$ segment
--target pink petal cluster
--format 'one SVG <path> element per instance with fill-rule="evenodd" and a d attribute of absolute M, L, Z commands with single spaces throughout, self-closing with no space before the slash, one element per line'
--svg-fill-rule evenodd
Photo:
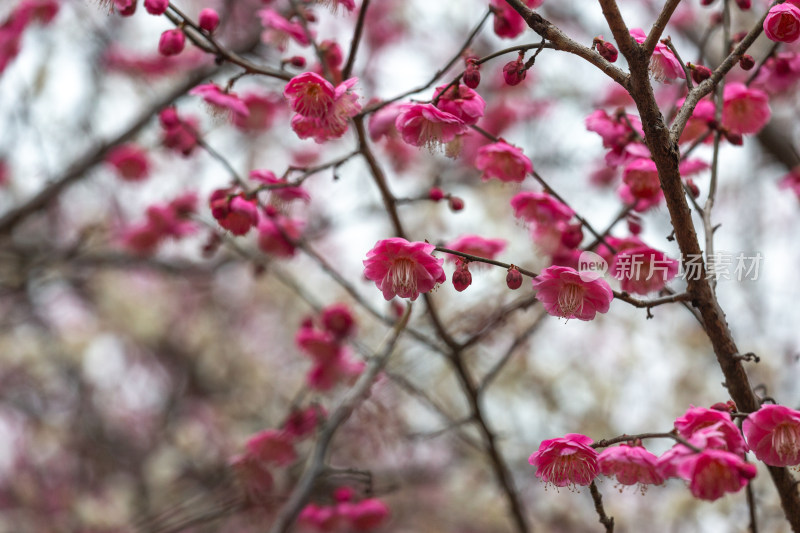
<path fill-rule="evenodd" d="M 771 466 L 795 466 L 800 464 L 800 412 L 781 405 L 763 405 L 759 410 L 752 413 L 744 420 L 742 428 L 748 445 L 758 459 Z"/>
<path fill-rule="evenodd" d="M 785 93 L 794 87 L 800 78 L 800 54 L 784 51 L 778 52 L 767 58 L 758 73 L 753 85 L 765 91 L 770 94 L 780 94 Z"/>
<path fill-rule="evenodd" d="M 439 97 L 436 107 L 455 116 L 468 125 L 475 125 L 484 114 L 486 103 L 480 95 L 472 89 L 464 85 L 460 84 L 456 86 L 450 86 L 443 94 L 442 91 L 448 86 L 441 86 L 437 87 L 434 94 L 434 98 Z"/>
<path fill-rule="evenodd" d="M 531 224 L 531 237 L 542 253 L 556 257 L 568 257 L 579 246 L 583 237 L 580 225 L 569 223 L 574 215 L 573 210 L 558 200 L 546 193 L 526 191 L 517 194 L 512 198 L 511 203 L 515 217 L 520 218 Z"/>
<path fill-rule="evenodd" d="M 723 97 L 722 126 L 734 134 L 753 134 L 759 132 L 769 121 L 771 117 L 771 112 L 768 95 L 760 89 L 748 88 L 744 83 L 732 82 L 725 85 Z"/>
<path fill-rule="evenodd" d="M 507 241 L 500 239 L 488 239 L 472 234 L 467 234 L 461 236 L 454 240 L 447 243 L 445 247 L 454 250 L 468 254 L 490 259 L 495 259 L 497 255 L 505 249 Z M 454 261 L 459 261 L 459 256 L 449 256 L 447 260 Z"/>
<path fill-rule="evenodd" d="M 771 7 L 764 21 L 763 26 L 765 34 L 772 41 L 788 43 L 792 43 L 800 39 L 800 8 L 789 2 L 785 2 Z"/>
<path fill-rule="evenodd" d="M 168 238 L 180 238 L 195 232 L 196 228 L 195 224 L 188 220 L 190 214 L 196 213 L 197 196 L 193 193 L 187 193 L 163 205 L 152 205 L 146 209 L 146 222 L 128 228 L 123 231 L 122 238 L 123 245 L 136 253 L 143 255 L 152 254 L 161 243 Z"/>
<path fill-rule="evenodd" d="M 313 72 L 306 72 L 295 77 L 288 83 L 284 91 L 284 95 L 296 113 L 291 122 L 292 128 L 301 139 L 312 138 L 318 143 L 341 137 L 347 130 L 347 121 L 361 110 L 357 95 L 351 91 L 358 80 L 354 77 L 346 80 L 335 87 L 321 76 Z"/>
<path fill-rule="evenodd" d="M 422 242 L 410 242 L 402 238 L 391 238 L 379 241 L 367 254 L 367 258 L 363 261 L 366 278 L 375 282 L 387 301 L 396 296 L 408 298 L 412 301 L 416 300 L 420 293 L 425 293 L 430 291 L 437 285 L 444 282 L 446 278 L 442 265 L 444 259 L 438 259 L 432 255 L 434 245 Z"/>
<path fill-rule="evenodd" d="M 181 118 L 174 108 L 166 108 L 159 113 L 159 121 L 162 128 L 162 143 L 165 147 L 173 150 L 185 156 L 190 155 L 198 143 L 197 136 L 198 120 L 194 117 Z"/>
<path fill-rule="evenodd" d="M 353 491 L 349 489 L 345 491 L 340 488 L 335 493 L 336 503 L 329 505 L 308 504 L 301 512 L 298 518 L 298 522 L 315 531 L 343 533 L 348 532 L 364 532 L 371 531 L 380 527 L 388 520 L 390 514 L 388 506 L 381 500 L 377 498 L 364 499 L 356 502 L 352 501 Z"/>
<path fill-rule="evenodd" d="M 275 44 L 281 51 L 285 50 L 288 39 L 291 38 L 302 46 L 306 46 L 310 45 L 309 37 L 300 23 L 289 21 L 273 9 L 263 9 L 257 13 L 265 30 L 262 34 L 262 42 L 269 44 Z"/>
<path fill-rule="evenodd" d="M 743 455 L 748 449 L 746 444 L 738 428 L 733 422 L 729 413 L 725 411 L 691 406 L 685 414 L 675 420 L 675 428 L 681 436 L 687 439 L 691 438 L 694 433 L 701 429 L 719 424 L 716 429 L 722 433 L 725 440 L 725 449 L 737 455 Z"/>
<path fill-rule="evenodd" d="M 591 447 L 592 439 L 582 434 L 568 434 L 561 438 L 551 439 L 543 441 L 536 452 L 530 456 L 529 463 L 537 468 L 536 475 L 544 482 L 560 487 L 580 485 L 587 486 L 597 477 L 599 471 L 598 460 L 598 453 Z"/>
<path fill-rule="evenodd" d="M 614 294 L 607 282 L 601 278 L 585 281 L 582 277 L 574 268 L 554 265 L 544 269 L 532 282 L 536 297 L 543 305 L 548 313 L 554 316 L 570 319 L 575 318 L 585 321 L 594 319 L 597 313 L 606 313 L 609 309 Z"/>
<path fill-rule="evenodd" d="M 290 186 L 286 179 L 277 178 L 274 173 L 268 170 L 253 170 L 250 174 L 250 178 L 265 185 L 270 186 L 271 197 L 276 199 L 283 203 L 288 203 L 296 200 L 300 200 L 306 202 L 310 201 L 310 196 L 307 190 L 300 186 Z"/>
<path fill-rule="evenodd" d="M 610 269 L 611 274 L 620 281 L 622 290 L 631 293 L 643 295 L 663 289 L 668 281 L 672 280 L 677 275 L 679 267 L 678 261 L 670 258 L 661 251 L 645 246 L 634 247 L 619 251 L 615 256 Z"/>
<path fill-rule="evenodd" d="M 305 225 L 303 221 L 285 216 L 268 206 L 266 210 L 266 216 L 262 216 L 258 223 L 258 245 L 260 250 L 268 255 L 284 258 L 289 258 L 294 256 L 296 249 L 295 243 L 301 236 Z"/>
<path fill-rule="evenodd" d="M 718 499 L 728 492 L 737 492 L 756 476 L 756 465 L 749 464 L 735 454 L 723 450 L 707 449 L 699 453 L 689 455 L 678 465 L 678 475 L 689 481 L 689 486 L 692 493 L 696 498 L 711 501 Z"/>
<path fill-rule="evenodd" d="M 144 181 L 149 176 L 150 168 L 150 163 L 146 152 L 140 147 L 134 144 L 123 144 L 117 146 L 110 151 L 106 158 L 106 162 L 114 168 L 117 174 L 122 180 L 132 182 Z"/>
<path fill-rule="evenodd" d="M 339 383 L 344 381 L 348 382 L 360 375 L 364 367 L 362 362 L 354 360 L 344 343 L 347 338 L 354 333 L 355 324 L 352 314 L 347 306 L 340 304 L 323 309 L 320 319 L 322 329 L 316 326 L 313 319 L 306 320 L 296 334 L 296 344 L 315 362 L 308 375 L 308 383 L 314 389 L 322 391 L 329 390 Z"/>
<path fill-rule="evenodd" d="M 430 104 L 405 104 L 396 119 L 395 125 L 403 140 L 412 146 L 425 147 L 431 152 L 441 149 L 443 145 L 452 141 L 459 135 L 467 131 L 468 127 L 461 119 Z"/>
<path fill-rule="evenodd" d="M 663 194 L 655 162 L 648 158 L 638 158 L 629 163 L 623 171 L 622 184 L 618 191 L 619 196 L 626 204 L 633 205 L 636 211 L 645 211 L 659 204 L 663 198 Z"/>
<path fill-rule="evenodd" d="M 258 224 L 259 215 L 255 198 L 248 199 L 241 193 L 237 193 L 230 189 L 220 189 L 215 191 L 208 197 L 212 215 L 222 227 L 238 237 L 247 234 L 249 230 Z"/>
<path fill-rule="evenodd" d="M 233 124 L 239 129 L 246 132 L 257 131 L 264 131 L 270 128 L 274 122 L 276 116 L 285 109 L 283 100 L 276 95 L 265 95 L 260 93 L 250 92 L 244 94 L 240 99 L 247 108 L 249 114 L 245 115 L 236 113 L 232 114 Z"/>
<path fill-rule="evenodd" d="M 483 172 L 481 179 L 487 181 L 492 178 L 505 182 L 522 182 L 528 174 L 533 172 L 533 167 L 530 159 L 523 154 L 522 150 L 501 140 L 497 142 L 481 147 L 475 159 L 475 167 Z"/>
<path fill-rule="evenodd" d="M 680 143 L 691 143 L 703 136 L 711 130 L 710 126 L 716 122 L 715 115 L 716 111 L 714 103 L 708 99 L 702 99 L 696 105 L 691 116 L 687 122 L 679 140 Z M 681 99 L 676 103 L 679 108 L 683 105 L 685 99 Z M 713 142 L 713 137 L 709 136 L 706 142 Z"/>
<path fill-rule="evenodd" d="M 669 48 L 665 44 L 658 42 L 650 59 L 650 73 L 657 81 L 669 83 L 676 79 L 685 79 L 685 73 L 678 60 Z M 646 34 L 641 28 L 635 28 L 630 30 L 631 37 L 632 35 L 637 43 L 643 43 L 646 39 Z"/>
<path fill-rule="evenodd" d="M 249 114 L 248 106 L 234 93 L 224 91 L 215 84 L 210 83 L 200 85 L 190 90 L 188 94 L 201 96 L 214 112 L 213 114 L 227 115 L 231 114 L 246 118 Z"/>
<path fill-rule="evenodd" d="M 175 29 L 167 30 L 162 33 L 159 40 L 158 47 L 159 53 L 165 56 L 171 56 L 179 54 L 182 52 L 185 46 L 185 36 L 182 30 L 177 28 Z"/>
<path fill-rule="evenodd" d="M 523 18 L 504 0 L 491 0 L 490 4 L 495 16 L 494 17 L 493 28 L 496 35 L 502 38 L 514 38 L 523 32 L 527 25 Z M 545 0 L 524 0 L 524 2 L 530 9 L 535 9 L 541 6 Z"/>
<path fill-rule="evenodd" d="M 618 482 L 623 485 L 661 485 L 665 480 L 657 470 L 657 457 L 640 445 L 623 445 L 607 448 L 599 454 L 598 461 L 600 472 L 605 475 L 611 477 L 615 476 Z"/>

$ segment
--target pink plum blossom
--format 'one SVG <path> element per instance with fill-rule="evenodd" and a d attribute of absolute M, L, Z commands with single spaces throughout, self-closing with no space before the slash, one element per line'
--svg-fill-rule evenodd
<path fill-rule="evenodd" d="M 158 50 L 162 55 L 167 56 L 176 55 L 183 51 L 185 44 L 185 35 L 181 29 L 174 29 L 170 30 L 167 30 L 162 33 L 158 45 Z"/>
<path fill-rule="evenodd" d="M 669 48 L 665 44 L 658 42 L 650 59 L 650 72 L 655 80 L 668 83 L 678 78 L 685 79 L 685 73 L 678 60 Z M 646 39 L 646 33 L 641 29 L 635 28 L 630 30 L 631 37 L 632 35 L 637 43 L 643 43 Z"/>
<path fill-rule="evenodd" d="M 505 182 L 522 182 L 528 174 L 533 172 L 533 167 L 530 159 L 523 154 L 522 150 L 501 140 L 502 141 L 484 146 L 479 150 L 475 160 L 475 167 L 483 172 L 481 179 L 485 181 L 495 178 Z"/>
<path fill-rule="evenodd" d="M 210 33 L 214 32 L 219 24 L 220 20 L 218 13 L 213 9 L 209 8 L 205 8 L 198 14 L 198 26 L 202 29 Z"/>
<path fill-rule="evenodd" d="M 258 224 L 258 212 L 255 200 L 246 199 L 240 194 L 232 194 L 230 189 L 221 189 L 213 192 L 209 199 L 209 204 L 211 209 L 212 215 L 223 228 L 238 236 L 245 235 L 250 229 Z"/>
<path fill-rule="evenodd" d="M 767 95 L 763 90 L 750 88 L 741 83 L 733 82 L 725 85 L 723 99 L 722 124 L 729 132 L 740 135 L 757 133 L 768 123 L 771 117 L 771 111 Z"/>
<path fill-rule="evenodd" d="M 723 434 L 726 442 L 726 450 L 738 455 L 744 454 L 747 450 L 747 445 L 738 428 L 732 421 L 729 413 L 713 409 L 691 406 L 685 414 L 675 420 L 675 428 L 681 436 L 688 439 L 696 432 L 701 429 L 717 424 L 717 430 Z"/>
<path fill-rule="evenodd" d="M 678 468 L 685 459 L 698 452 L 682 444 L 679 443 L 674 446 L 665 452 L 658 458 L 657 467 L 658 471 L 663 478 L 668 478 L 679 477 Z M 727 450 L 727 442 L 723 433 L 719 428 L 723 425 L 722 421 L 702 428 L 695 431 L 687 440 L 688 443 L 698 449 L 714 449 Z"/>
<path fill-rule="evenodd" d="M 262 252 L 278 257 L 287 258 L 294 256 L 296 248 L 293 242 L 300 238 L 305 224 L 300 220 L 294 219 L 277 214 L 273 216 L 265 216 L 261 218 L 258 224 L 258 245 Z"/>
<path fill-rule="evenodd" d="M 594 319 L 597 313 L 604 313 L 608 311 L 614 294 L 607 282 L 601 278 L 585 281 L 574 268 L 556 265 L 545 268 L 533 281 L 533 288 L 536 294 L 536 298 L 541 301 L 547 312 L 551 315 L 568 319 L 576 318 L 585 321 Z"/>
<path fill-rule="evenodd" d="M 272 429 L 268 429 L 260 432 L 252 436 L 247 442 L 245 446 L 247 451 L 250 456 L 264 464 L 273 464 L 279 466 L 287 466 L 293 463 L 297 458 L 297 454 L 294 447 L 291 436 L 284 431 Z"/>
<path fill-rule="evenodd" d="M 410 242 L 401 238 L 391 238 L 378 241 L 373 249 L 368 252 L 367 257 L 363 262 L 365 267 L 365 275 L 369 280 L 374 281 L 387 301 L 396 296 L 408 298 L 412 301 L 416 300 L 420 293 L 428 292 L 447 279 L 442 268 L 443 260 L 435 258 L 432 254 L 435 247 L 431 244 L 420 242 Z"/>
<path fill-rule="evenodd" d="M 301 327 L 296 334 L 295 340 L 298 346 L 318 363 L 323 363 L 331 361 L 339 356 L 340 348 L 339 339 L 330 332 L 316 329 L 312 327 Z"/>
<path fill-rule="evenodd" d="M 353 92 L 353 87 L 357 82 L 358 78 L 349 78 L 335 87 L 332 104 L 322 116 L 307 116 L 299 112 L 292 118 L 291 126 L 300 139 L 313 138 L 318 144 L 340 137 L 347 131 L 349 119 L 357 114 L 361 109 L 358 99 L 358 95 Z M 310 112 L 317 113 L 317 108 L 312 107 Z"/>
<path fill-rule="evenodd" d="M 711 501 L 718 499 L 728 492 L 737 492 L 747 484 L 749 480 L 756 476 L 756 465 L 749 464 L 737 455 L 728 451 L 713 449 L 707 449 L 701 452 L 689 455 L 678 465 L 678 474 L 689 481 L 689 486 L 692 493 L 696 498 Z"/>
<path fill-rule="evenodd" d="M 670 258 L 660 251 L 649 247 L 644 246 L 630 248 L 619 251 L 615 256 L 611 269 L 611 274 L 619 280 L 623 291 L 643 295 L 663 289 L 667 282 L 671 280 L 678 274 L 679 262 Z"/>
<path fill-rule="evenodd" d="M 109 152 L 106 161 L 116 170 L 117 174 L 123 181 L 136 182 L 144 180 L 148 177 L 150 170 L 150 163 L 146 152 L 141 148 L 133 144 L 123 144 L 117 146 Z"/>
<path fill-rule="evenodd" d="M 501 252 L 505 249 L 507 242 L 502 239 L 487 239 L 477 235 L 465 234 L 450 242 L 444 247 L 454 250 L 484 258 L 493 259 Z M 460 261 L 459 257 L 450 255 L 447 260 L 454 261 Z"/>
<path fill-rule="evenodd" d="M 478 93 L 465 85 L 450 86 L 442 95 L 442 91 L 448 86 L 443 86 L 437 87 L 434 94 L 434 98 L 439 97 L 436 107 L 455 116 L 463 121 L 466 125 L 475 125 L 484 114 L 486 103 Z"/>
<path fill-rule="evenodd" d="M 347 349 L 342 346 L 336 357 L 329 361 L 319 362 L 310 370 L 307 376 L 307 380 L 310 387 L 316 390 L 325 391 L 329 390 L 342 381 L 350 383 L 362 373 L 366 365 L 361 361 L 354 360 Z"/>
<path fill-rule="evenodd" d="M 514 211 L 514 216 L 522 219 L 528 222 L 545 226 L 550 225 L 554 225 L 560 222 L 568 222 L 575 214 L 572 209 L 547 193 L 539 192 L 524 191 L 517 194 L 512 198 L 510 204 Z"/>
<path fill-rule="evenodd" d="M 280 50 L 284 50 L 287 41 L 290 37 L 302 46 L 308 46 L 310 43 L 309 38 L 301 24 L 297 22 L 291 22 L 275 11 L 271 9 L 264 9 L 257 12 L 265 29 L 262 35 L 262 41 L 268 44 L 273 43 L 277 45 Z"/>
<path fill-rule="evenodd" d="M 310 193 L 300 186 L 288 186 L 289 182 L 285 179 L 277 178 L 274 173 L 268 170 L 261 170 L 257 169 L 251 171 L 250 178 L 265 185 L 272 186 L 279 186 L 281 187 L 270 188 L 270 192 L 273 197 L 278 199 L 282 202 L 286 203 L 298 200 L 306 202 L 310 201 Z"/>
<path fill-rule="evenodd" d="M 240 98 L 248 110 L 248 115 L 232 114 L 233 124 L 239 129 L 245 131 L 263 131 L 268 129 L 272 125 L 277 114 L 284 109 L 283 100 L 275 95 L 265 95 L 258 93 L 250 92 L 245 94 Z"/>
<path fill-rule="evenodd" d="M 784 51 L 778 52 L 767 58 L 758 73 L 753 85 L 765 91 L 770 94 L 779 94 L 784 93 L 793 87 L 800 78 L 800 54 L 793 52 Z"/>
<path fill-rule="evenodd" d="M 235 93 L 223 91 L 220 87 L 212 83 L 199 85 L 188 92 L 189 94 L 201 96 L 206 103 L 216 112 L 222 114 L 226 114 L 230 113 L 244 117 L 249 116 L 249 110 L 247 106 Z"/>
<path fill-rule="evenodd" d="M 323 309 L 320 318 L 323 326 L 325 330 L 331 333 L 338 339 L 344 339 L 354 334 L 356 327 L 355 319 L 351 310 L 346 304 L 339 303 L 331 305 Z"/>
<path fill-rule="evenodd" d="M 748 415 L 744 421 L 742 428 L 747 442 L 757 458 L 768 465 L 781 467 L 788 466 L 794 466 L 800 464 L 800 412 L 781 405 L 763 405 L 760 409 Z"/>
<path fill-rule="evenodd" d="M 313 72 L 306 72 L 291 79 L 287 84 L 283 92 L 284 96 L 289 102 L 292 109 L 296 112 L 306 117 L 321 118 L 327 115 L 334 103 L 335 87 L 321 76 Z"/>
<path fill-rule="evenodd" d="M 618 192 L 624 202 L 634 205 L 634 209 L 638 211 L 644 211 L 660 203 L 663 195 L 655 163 L 652 159 L 639 158 L 628 164 L 623 171 L 622 184 Z"/>
<path fill-rule="evenodd" d="M 611 477 L 616 476 L 617 481 L 623 485 L 632 485 L 636 484 L 647 485 L 660 485 L 664 480 L 657 470 L 657 457 L 640 445 L 623 445 L 607 448 L 599 454 L 598 461 L 601 474 Z"/>
<path fill-rule="evenodd" d="M 765 34 L 772 41 L 788 43 L 792 43 L 800 39 L 800 8 L 788 2 L 771 6 L 764 21 L 763 26 Z"/>
<path fill-rule="evenodd" d="M 543 441 L 536 452 L 530 456 L 529 463 L 537 468 L 536 476 L 546 483 L 551 483 L 557 487 L 580 485 L 588 486 L 597 477 L 599 469 L 598 462 L 598 453 L 591 447 L 592 439 L 582 434 L 568 434 L 561 438 L 551 439 Z"/>
<path fill-rule="evenodd" d="M 395 124 L 397 129 L 405 142 L 413 146 L 426 147 L 431 152 L 454 140 L 456 136 L 465 133 L 469 127 L 461 119 L 437 108 L 431 104 L 405 104 L 402 112 L 397 116 Z"/>
<path fill-rule="evenodd" d="M 147 12 L 152 15 L 161 15 L 165 13 L 168 7 L 169 0 L 144 0 L 144 7 Z"/>
<path fill-rule="evenodd" d="M 495 34 L 502 38 L 515 38 L 524 31 L 527 25 L 523 18 L 504 0 L 491 0 L 491 7 L 494 13 L 494 19 L 493 26 Z M 544 0 L 524 0 L 524 2 L 529 8 L 534 9 L 539 7 L 543 4 Z"/>

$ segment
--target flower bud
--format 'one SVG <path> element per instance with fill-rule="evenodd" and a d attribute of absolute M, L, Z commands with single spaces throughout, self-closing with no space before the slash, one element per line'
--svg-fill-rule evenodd
<path fill-rule="evenodd" d="M 165 13 L 168 7 L 169 1 L 167 0 L 144 0 L 144 5 L 145 9 L 149 14 L 154 15 L 161 15 Z"/>
<path fill-rule="evenodd" d="M 513 266 L 509 269 L 507 274 L 506 281 L 508 287 L 513 290 L 520 289 L 523 280 L 521 272 Z"/>
<path fill-rule="evenodd" d="M 462 78 L 463 84 L 470 88 L 473 89 L 478 88 L 481 78 L 478 65 L 473 61 L 468 63 Z"/>
<path fill-rule="evenodd" d="M 597 51 L 603 58 L 612 63 L 616 61 L 618 57 L 618 52 L 616 48 L 613 44 L 603 40 L 603 36 L 595 37 L 593 44 Z"/>
<path fill-rule="evenodd" d="M 458 292 L 461 292 L 471 285 L 472 281 L 472 276 L 468 268 L 468 262 L 460 262 L 458 267 L 454 273 L 453 272 L 452 280 L 454 287 Z"/>
<path fill-rule="evenodd" d="M 163 32 L 160 38 L 158 47 L 159 53 L 165 56 L 170 56 L 179 54 L 185 48 L 185 36 L 181 29 L 171 29 Z"/>
<path fill-rule="evenodd" d="M 198 20 L 198 24 L 200 28 L 210 33 L 212 33 L 217 27 L 220 21 L 219 16 L 215 10 L 209 8 L 205 8 L 199 13 Z"/>
<path fill-rule="evenodd" d="M 691 71 L 692 80 L 696 83 L 701 83 L 705 80 L 711 77 L 713 73 L 709 68 L 701 65 L 695 65 L 689 62 L 688 66 Z"/>
<path fill-rule="evenodd" d="M 463 210 L 464 206 L 464 201 L 460 198 L 455 196 L 451 196 L 448 200 L 449 207 L 452 211 L 457 212 Z"/>
<path fill-rule="evenodd" d="M 432 187 L 429 192 L 429 199 L 435 202 L 441 201 L 444 197 L 444 193 L 440 188 L 436 187 Z"/>
<path fill-rule="evenodd" d="M 740 10 L 741 10 L 745 11 L 750 9 L 752 5 L 752 4 L 751 0 L 736 0 L 736 3 Z"/>
<path fill-rule="evenodd" d="M 503 67 L 503 75 L 506 85 L 515 86 L 522 82 L 526 78 L 527 72 L 521 57 L 516 60 L 508 63 Z"/>
<path fill-rule="evenodd" d="M 751 70 L 755 65 L 755 61 L 752 56 L 748 54 L 744 54 L 739 61 L 739 66 L 744 70 Z"/>
<path fill-rule="evenodd" d="M 302 56 L 293 56 L 287 60 L 288 63 L 297 68 L 304 68 L 306 65 L 306 59 Z"/>

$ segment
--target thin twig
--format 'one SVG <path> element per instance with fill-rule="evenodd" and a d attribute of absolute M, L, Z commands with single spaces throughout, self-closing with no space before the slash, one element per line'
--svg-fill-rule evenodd
<path fill-rule="evenodd" d="M 592 481 L 590 485 L 590 492 L 594 503 L 595 509 L 599 517 L 599 521 L 605 528 L 606 533 L 613 533 L 614 529 L 614 518 L 607 516 L 602 503 L 602 497 L 596 485 L 595 481 Z"/>

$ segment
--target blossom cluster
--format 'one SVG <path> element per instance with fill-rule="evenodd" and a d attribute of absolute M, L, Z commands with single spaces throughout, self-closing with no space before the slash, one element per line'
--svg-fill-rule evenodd
<path fill-rule="evenodd" d="M 353 531 L 358 532 L 371 531 L 383 525 L 389 517 L 389 507 L 379 498 L 366 498 L 354 502 L 355 492 L 349 487 L 338 487 L 333 494 L 333 502 L 329 504 L 319 504 L 311 503 L 305 506 L 298 517 L 298 523 L 307 526 L 313 531 L 341 533 Z"/>

